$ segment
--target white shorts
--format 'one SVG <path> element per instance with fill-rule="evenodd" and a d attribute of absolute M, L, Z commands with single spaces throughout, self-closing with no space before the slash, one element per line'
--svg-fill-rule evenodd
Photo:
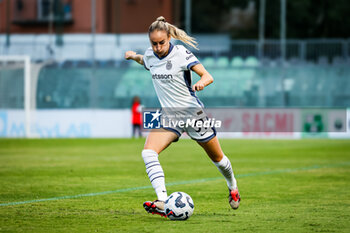
<path fill-rule="evenodd" d="M 178 117 L 173 118 L 169 117 L 165 117 L 165 122 L 168 124 L 164 125 L 162 123 L 162 128 L 166 130 L 172 131 L 178 135 L 178 139 L 185 131 L 191 138 L 191 139 L 195 140 L 199 142 L 207 142 L 216 136 L 216 130 L 214 126 L 209 125 L 205 125 L 197 123 L 199 121 L 203 122 L 203 123 L 208 120 L 208 116 L 204 113 L 203 109 L 198 110 L 197 108 L 195 113 L 192 112 L 191 115 L 192 116 L 190 120 L 187 125 L 188 118 Z M 177 121 L 177 122 L 182 120 L 185 124 L 184 125 L 174 124 L 173 122 Z M 190 124 L 194 122 L 194 125 Z M 179 139 L 175 140 L 176 141 Z"/>

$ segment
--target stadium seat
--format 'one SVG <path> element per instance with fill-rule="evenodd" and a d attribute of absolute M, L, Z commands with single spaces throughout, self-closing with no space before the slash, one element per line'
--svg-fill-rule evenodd
<path fill-rule="evenodd" d="M 234 57 L 231 61 L 231 66 L 234 67 L 240 67 L 244 66 L 244 63 L 242 58 L 238 56 Z"/>
<path fill-rule="evenodd" d="M 103 68 L 108 67 L 114 67 L 116 65 L 114 60 L 99 60 L 97 63 L 99 67 Z"/>
<path fill-rule="evenodd" d="M 291 106 L 310 106 L 313 102 L 319 106 L 331 106 L 342 96 L 349 96 L 350 83 L 349 79 L 350 67 L 342 65 L 338 67 L 343 61 L 335 57 L 332 61 L 332 66 L 311 65 L 300 61 L 300 65 L 287 67 L 283 71 L 277 62 L 274 67 L 262 65 L 258 67 L 248 65 L 248 58 L 243 61 L 241 57 L 236 57 L 230 61 L 228 67 L 223 66 L 229 62 L 223 56 L 216 61 L 211 57 L 207 57 L 208 70 L 214 79 L 214 83 L 205 88 L 204 92 L 199 92 L 197 96 L 201 96 L 209 103 L 208 107 L 215 106 L 243 106 L 247 104 L 252 105 L 262 103 L 268 106 L 278 106 L 280 103 L 282 71 L 285 72 L 286 89 L 289 89 L 290 98 L 287 103 Z M 90 82 L 92 78 L 92 70 L 88 67 L 79 67 L 76 60 L 64 61 L 65 66 L 70 68 L 63 68 L 54 64 L 45 66 L 40 70 L 37 88 L 37 108 L 84 108 L 90 106 Z M 157 102 L 156 94 L 154 90 L 151 76 L 142 66 L 138 65 L 132 68 L 128 65 L 115 67 L 115 60 L 103 60 L 95 71 L 94 76 L 97 81 L 96 95 L 98 99 L 97 107 L 128 107 L 128 100 L 134 95 L 139 95 L 145 104 Z M 13 83 L 17 82 L 13 77 L 18 76 L 23 77 L 23 70 L 0 70 L 0 93 L 5 92 L 9 76 Z M 256 101 L 256 92 L 253 88 L 258 86 L 258 90 L 264 90 L 261 95 L 264 101 Z M 17 101 L 20 97 L 9 96 L 11 103 L 18 105 Z M 326 94 L 329 89 L 336 90 L 336 97 L 332 94 Z M 199 79 L 198 75 L 193 75 L 193 84 Z M 346 104 L 349 100 L 339 100 L 341 104 Z M 22 92 L 17 91 L 16 95 L 21 96 Z M 50 96 L 50 101 L 45 100 L 46 96 Z M 110 62 L 111 66 L 106 66 L 106 62 Z"/>
<path fill-rule="evenodd" d="M 65 60 L 62 65 L 63 69 L 64 68 L 76 67 L 77 63 L 77 61 L 75 60 Z"/>
<path fill-rule="evenodd" d="M 56 68 L 61 67 L 62 64 L 56 62 L 52 62 L 47 64 L 43 67 L 48 68 Z"/>
<path fill-rule="evenodd" d="M 319 58 L 318 56 L 317 63 L 319 65 L 329 65 L 328 58 L 325 56 L 320 56 Z"/>
<path fill-rule="evenodd" d="M 290 57 L 292 58 L 288 59 L 288 63 L 291 65 L 306 65 L 304 60 L 301 59 L 297 57 Z"/>
<path fill-rule="evenodd" d="M 261 59 L 260 62 L 260 63 L 263 67 L 270 66 L 272 61 L 271 60 L 271 59 L 265 57 Z"/>
<path fill-rule="evenodd" d="M 258 59 L 252 56 L 248 57 L 245 61 L 245 66 L 251 67 L 255 67 L 259 66 L 259 61 L 257 60 Z"/>
<path fill-rule="evenodd" d="M 81 60 L 77 62 L 76 66 L 79 67 L 84 68 L 88 67 L 92 67 L 93 66 L 93 62 L 89 60 Z"/>
<path fill-rule="evenodd" d="M 245 68 L 241 69 L 239 73 L 241 75 L 239 76 L 245 79 L 250 79 L 254 78 L 255 74 L 255 69 L 251 68 Z"/>
<path fill-rule="evenodd" d="M 215 65 L 215 61 L 213 57 L 205 57 L 202 62 L 203 66 L 206 67 L 214 67 Z"/>
<path fill-rule="evenodd" d="M 228 67 L 229 63 L 229 61 L 228 57 L 219 57 L 216 64 L 218 68 L 219 67 Z"/>
<path fill-rule="evenodd" d="M 332 61 L 332 65 L 342 65 L 346 64 L 346 60 L 341 57 L 337 56 L 333 58 Z"/>

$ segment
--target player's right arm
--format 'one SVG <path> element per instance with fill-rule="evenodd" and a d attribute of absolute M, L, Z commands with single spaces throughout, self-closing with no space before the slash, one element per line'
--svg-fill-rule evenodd
<path fill-rule="evenodd" d="M 125 52 L 125 59 L 130 60 L 130 59 L 133 60 L 142 65 L 144 65 L 143 59 L 143 55 L 137 54 L 135 53 L 137 52 L 132 51 L 129 51 Z"/>

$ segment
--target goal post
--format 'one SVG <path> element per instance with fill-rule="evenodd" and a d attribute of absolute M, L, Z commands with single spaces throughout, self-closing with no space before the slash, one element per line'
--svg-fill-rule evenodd
<path fill-rule="evenodd" d="M 23 103 L 24 119 L 25 137 L 30 139 L 31 135 L 31 99 L 31 65 L 30 56 L 22 55 L 5 55 L 7 56 L 0 55 L 0 79 L 4 79 L 8 78 L 5 76 L 10 76 L 9 78 L 11 79 L 11 72 L 6 75 L 3 73 L 12 69 L 23 69 Z M 0 110 L 5 109 L 10 109 L 22 107 L 22 104 L 16 106 L 11 103 L 12 102 L 7 100 L 11 98 L 6 97 L 2 99 L 7 103 L 0 103 Z M 4 86 L 8 84 L 8 83 L 2 80 L 0 80 L 0 85 L 2 85 L 1 89 L 4 93 L 5 90 L 11 91 L 10 87 Z M 6 94 L 10 95 L 11 93 Z"/>

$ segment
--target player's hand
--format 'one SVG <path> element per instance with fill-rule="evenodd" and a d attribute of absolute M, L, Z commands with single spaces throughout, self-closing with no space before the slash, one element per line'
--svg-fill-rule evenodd
<path fill-rule="evenodd" d="M 125 52 L 125 59 L 128 60 L 133 59 L 136 54 L 136 52 L 132 51 L 129 51 Z"/>
<path fill-rule="evenodd" d="M 204 89 L 205 85 L 200 81 L 197 82 L 197 83 L 193 85 L 192 90 L 195 91 L 200 91 Z"/>

